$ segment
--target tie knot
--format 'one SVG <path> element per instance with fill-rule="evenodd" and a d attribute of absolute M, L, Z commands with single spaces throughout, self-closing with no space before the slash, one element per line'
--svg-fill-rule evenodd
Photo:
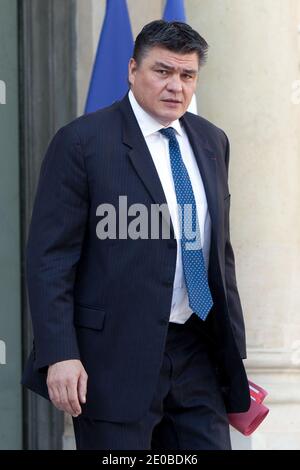
<path fill-rule="evenodd" d="M 174 128 L 170 127 L 166 128 L 163 128 L 158 131 L 170 140 L 173 139 L 176 139 L 176 136 Z"/>

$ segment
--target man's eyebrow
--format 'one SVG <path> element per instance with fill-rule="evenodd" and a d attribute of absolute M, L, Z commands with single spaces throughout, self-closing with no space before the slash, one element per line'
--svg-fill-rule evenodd
<path fill-rule="evenodd" d="M 176 69 L 175 68 L 166 64 L 162 62 L 157 62 L 159 61 L 155 62 L 154 67 L 161 67 L 167 70 L 168 70 L 172 71 Z M 184 74 L 185 73 L 192 74 L 197 74 L 198 70 L 192 69 L 183 69 Z"/>

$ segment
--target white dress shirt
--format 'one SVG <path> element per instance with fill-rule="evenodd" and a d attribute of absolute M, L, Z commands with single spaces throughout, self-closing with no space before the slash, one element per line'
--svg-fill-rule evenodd
<path fill-rule="evenodd" d="M 134 113 L 145 140 L 154 163 L 164 192 L 174 229 L 174 233 L 177 241 L 177 256 L 170 317 L 170 321 L 181 324 L 185 322 L 193 312 L 189 305 L 182 264 L 181 245 L 179 238 L 180 229 L 176 195 L 169 156 L 169 146 L 168 139 L 158 131 L 164 126 L 157 121 L 145 111 L 139 104 L 130 89 L 129 94 L 129 100 Z M 208 269 L 211 233 L 211 220 L 209 215 L 204 187 L 197 163 L 192 149 L 185 131 L 178 119 L 167 126 L 175 129 L 183 160 L 190 178 L 195 198 L 201 237 L 204 258 L 206 266 Z"/>

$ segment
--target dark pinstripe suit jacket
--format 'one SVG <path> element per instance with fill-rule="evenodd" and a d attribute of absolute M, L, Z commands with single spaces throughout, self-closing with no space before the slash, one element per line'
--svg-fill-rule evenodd
<path fill-rule="evenodd" d="M 100 419 L 125 422 L 139 419 L 149 406 L 154 393 L 162 359 L 169 318 L 176 261 L 176 242 L 172 227 L 170 239 L 115 239 L 99 240 L 95 232 L 99 217 L 95 214 L 100 203 L 112 203 L 116 208 L 118 223 L 118 199 L 120 195 L 127 195 L 127 204 L 141 203 L 150 208 L 153 203 L 166 203 L 165 196 L 151 156 L 126 96 L 123 100 L 105 109 L 78 118 L 59 130 L 51 141 L 42 164 L 32 217 L 27 247 L 27 280 L 34 335 L 33 349 L 25 368 L 22 381 L 24 385 L 47 398 L 46 375 L 47 365 L 63 360 L 80 358 L 89 375 L 87 402 L 83 407 L 83 413 Z M 250 402 L 247 380 L 242 360 L 246 354 L 243 315 L 236 283 L 234 256 L 229 236 L 229 216 L 230 198 L 228 182 L 229 142 L 224 132 L 203 118 L 187 113 L 181 119 L 191 143 L 204 184 L 212 223 L 212 236 L 209 266 L 209 282 L 214 302 L 214 306 L 205 323 L 199 321 L 199 334 L 206 338 L 214 356 L 228 412 L 246 411 Z"/>

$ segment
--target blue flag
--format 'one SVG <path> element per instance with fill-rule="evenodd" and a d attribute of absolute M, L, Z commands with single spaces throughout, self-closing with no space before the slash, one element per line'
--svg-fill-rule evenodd
<path fill-rule="evenodd" d="M 85 110 L 85 113 L 91 112 L 109 105 L 115 101 L 121 99 L 128 90 L 128 64 L 133 52 L 133 39 L 126 0 L 107 0 L 105 16 L 96 54 Z"/>
<path fill-rule="evenodd" d="M 167 0 L 166 3 L 164 11 L 163 18 L 166 21 L 175 21 L 186 22 L 186 19 L 184 5 L 184 1 L 182 0 Z"/>

